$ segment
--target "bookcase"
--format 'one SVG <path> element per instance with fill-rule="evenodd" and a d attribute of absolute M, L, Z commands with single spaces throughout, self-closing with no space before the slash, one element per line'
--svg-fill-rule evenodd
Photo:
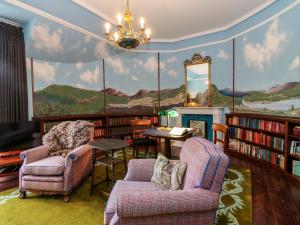
<path fill-rule="evenodd" d="M 226 124 L 229 128 L 228 135 L 228 144 L 227 151 L 232 154 L 255 161 L 279 170 L 280 171 L 291 177 L 300 184 L 300 152 L 295 152 L 291 147 L 300 141 L 300 133 L 298 133 L 300 128 L 300 118 L 257 114 L 247 113 L 230 113 L 226 115 Z M 295 170 L 295 166 L 298 166 L 298 174 Z"/>
<path fill-rule="evenodd" d="M 86 120 L 94 123 L 95 128 L 94 137 L 97 138 L 110 138 L 114 137 L 123 138 L 132 134 L 132 129 L 130 125 L 130 120 L 139 119 L 150 119 L 154 127 L 159 125 L 159 116 L 156 114 L 146 114 L 142 113 L 140 114 L 100 114 L 78 115 L 60 116 L 38 117 L 32 119 L 40 122 L 40 132 L 42 136 L 47 132 L 55 125 L 60 123 L 64 121 L 81 120 Z"/>

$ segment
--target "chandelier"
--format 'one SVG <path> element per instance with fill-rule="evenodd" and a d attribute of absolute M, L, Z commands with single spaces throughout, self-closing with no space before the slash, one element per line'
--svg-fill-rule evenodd
<path fill-rule="evenodd" d="M 145 44 L 149 43 L 150 39 L 150 29 L 145 29 L 144 25 L 144 21 L 145 22 L 143 17 L 141 17 L 139 21 L 140 25 L 140 29 L 138 32 L 134 31 L 133 22 L 133 16 L 129 8 L 129 0 L 127 0 L 127 6 L 126 8 L 123 16 L 120 14 L 117 15 L 117 19 L 118 23 L 117 27 L 117 31 L 113 33 L 111 32 L 110 31 L 111 25 L 108 23 L 105 24 L 105 30 L 106 28 L 105 36 L 106 38 L 112 45 L 121 47 L 127 49 L 132 49 L 137 47 L 141 44 Z"/>

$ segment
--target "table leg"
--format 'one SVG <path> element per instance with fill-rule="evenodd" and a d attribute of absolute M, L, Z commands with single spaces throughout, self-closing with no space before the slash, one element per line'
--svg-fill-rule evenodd
<path fill-rule="evenodd" d="M 125 148 L 122 149 L 123 155 L 123 157 L 125 169 L 125 173 L 127 173 L 127 160 L 126 159 Z"/>
<path fill-rule="evenodd" d="M 93 149 L 93 152 L 92 157 L 93 161 L 92 159 L 92 172 L 91 176 L 92 174 L 91 181 L 91 187 L 90 192 L 91 196 L 93 194 L 94 180 L 94 176 L 95 164 L 96 160 L 95 151 L 96 151 L 94 147 Z"/>
<path fill-rule="evenodd" d="M 169 159 L 171 159 L 171 143 L 170 139 L 166 138 L 165 141 L 165 156 Z"/>

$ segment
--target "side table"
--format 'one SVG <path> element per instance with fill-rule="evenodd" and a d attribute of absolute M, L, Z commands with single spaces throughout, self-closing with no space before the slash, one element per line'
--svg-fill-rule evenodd
<path fill-rule="evenodd" d="M 125 148 L 128 147 L 128 143 L 126 141 L 117 139 L 96 139 L 90 144 L 93 148 L 93 159 L 92 174 L 91 189 L 90 193 L 93 194 L 93 189 L 100 184 L 106 182 L 107 186 L 109 182 L 115 182 L 115 166 L 119 164 L 124 163 L 125 171 L 127 171 L 127 165 L 125 152 Z M 94 183 L 95 171 L 95 167 L 96 163 L 98 163 L 106 167 L 106 179 L 103 180 L 97 183 Z M 123 155 L 123 159 L 121 159 L 115 158 L 114 153 L 118 151 L 122 150 Z M 108 169 L 109 167 L 112 171 L 112 179 L 109 178 Z M 102 153 L 101 157 L 97 157 L 97 153 L 98 151 Z"/>

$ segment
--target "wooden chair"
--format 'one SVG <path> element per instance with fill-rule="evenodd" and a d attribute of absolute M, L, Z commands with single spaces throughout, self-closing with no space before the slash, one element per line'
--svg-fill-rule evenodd
<path fill-rule="evenodd" d="M 227 139 L 228 131 L 228 127 L 227 125 L 214 123 L 212 126 L 213 131 L 214 135 L 214 137 L 213 141 L 215 144 L 220 143 L 222 144 L 224 152 L 225 151 L 226 151 L 228 147 L 228 137 Z M 220 135 L 218 134 L 222 134 L 222 136 L 220 139 Z"/>
<path fill-rule="evenodd" d="M 132 142 L 133 148 L 133 153 L 134 157 L 139 158 L 139 151 L 141 147 L 145 148 L 145 157 L 147 154 L 150 146 L 154 148 L 155 156 L 156 159 L 157 157 L 157 143 L 155 139 L 152 139 L 144 136 L 143 133 L 145 130 L 151 127 L 151 120 L 143 119 L 139 119 L 141 120 L 131 120 L 130 123 L 132 128 L 133 136 L 133 144 Z"/>

